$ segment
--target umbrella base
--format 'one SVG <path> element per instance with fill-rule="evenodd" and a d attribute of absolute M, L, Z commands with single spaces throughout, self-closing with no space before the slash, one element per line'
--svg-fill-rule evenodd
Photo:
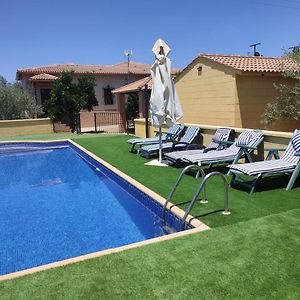
<path fill-rule="evenodd" d="M 156 159 L 154 160 L 153 160 L 149 162 L 145 163 L 145 165 L 152 166 L 168 167 L 168 161 L 166 160 L 162 160 L 160 163 L 160 161 Z"/>

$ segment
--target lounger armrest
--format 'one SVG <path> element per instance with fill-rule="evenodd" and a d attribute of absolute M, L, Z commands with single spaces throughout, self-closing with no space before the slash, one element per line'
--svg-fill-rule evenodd
<path fill-rule="evenodd" d="M 174 139 L 170 138 L 170 139 L 163 140 L 162 143 L 171 143 L 169 142 L 173 143 L 177 143 L 178 141 Z"/>
<path fill-rule="evenodd" d="M 215 140 L 213 141 L 219 144 L 219 145 L 227 147 L 233 144 L 235 142 L 231 141 L 227 141 Z"/>
<path fill-rule="evenodd" d="M 203 152 L 204 153 L 208 153 L 210 151 L 214 151 L 220 149 L 218 148 L 205 148 Z"/>
<path fill-rule="evenodd" d="M 242 145 L 238 146 L 242 149 L 249 150 L 256 150 L 257 148 L 258 147 L 254 147 L 245 145 Z"/>
<path fill-rule="evenodd" d="M 196 144 L 191 144 L 187 146 L 186 150 L 192 150 L 201 149 L 205 149 L 205 146 L 204 145 Z"/>
<path fill-rule="evenodd" d="M 167 137 L 166 135 L 167 140 L 171 141 L 169 140 L 175 140 L 175 138 L 179 135 L 177 134 L 166 133 Z"/>
<path fill-rule="evenodd" d="M 176 148 L 175 149 L 176 145 L 181 145 L 179 144 L 184 145 L 186 146 L 186 147 L 191 144 L 189 144 L 189 143 L 177 141 L 174 141 L 172 146 L 172 150 L 173 152 Z"/>

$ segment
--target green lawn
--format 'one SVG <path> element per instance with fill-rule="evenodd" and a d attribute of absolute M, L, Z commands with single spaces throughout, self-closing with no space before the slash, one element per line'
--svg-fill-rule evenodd
<path fill-rule="evenodd" d="M 191 213 L 213 228 L 209 231 L 131 250 L 34 274 L 13 280 L 0 282 L 0 299 L 105 299 L 126 298 L 141 299 L 145 298 L 174 299 L 190 298 L 191 299 L 296 299 L 300 297 L 299 239 L 300 227 L 300 186 L 289 192 L 284 191 L 285 179 L 267 180 L 260 186 L 259 191 L 251 195 L 245 192 L 234 189 L 229 189 L 229 205 L 232 215 L 225 217 L 220 212 L 223 202 L 221 179 L 215 178 L 208 184 L 208 205 L 197 203 Z M 73 135 L 72 139 L 163 196 L 167 196 L 181 169 L 169 167 L 163 168 L 144 166 L 145 160 L 129 152 L 130 146 L 124 142 L 129 138 L 124 135 L 111 136 L 105 135 Z M 181 204 L 190 199 L 199 182 L 191 176 L 186 176 L 176 194 L 173 202 Z M 49 139 L 49 135 L 38 138 Z M 184 208 L 186 204 L 179 205 Z"/>

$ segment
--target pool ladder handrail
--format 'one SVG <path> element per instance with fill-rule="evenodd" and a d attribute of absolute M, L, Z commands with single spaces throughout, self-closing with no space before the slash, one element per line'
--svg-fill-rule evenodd
<path fill-rule="evenodd" d="M 192 170 L 192 169 L 196 169 L 197 170 L 196 179 L 200 178 L 199 177 L 200 174 L 201 176 L 201 178 L 205 178 L 205 174 L 203 170 L 200 166 L 196 165 L 190 165 L 186 167 L 182 170 L 182 171 L 177 179 L 177 180 L 168 196 L 169 197 L 167 197 L 162 210 L 162 224 L 165 225 L 166 223 L 165 217 L 165 213 L 167 208 L 167 206 L 174 194 L 179 184 L 186 172 Z M 205 187 L 204 185 L 202 197 L 201 203 L 207 203 L 206 196 L 206 192 Z M 200 191 L 198 194 L 199 195 Z"/>
<path fill-rule="evenodd" d="M 208 202 L 206 196 L 206 189 L 205 185 L 209 178 L 215 176 L 219 176 L 222 178 L 224 185 L 224 211 L 221 213 L 224 215 L 230 215 L 231 213 L 228 208 L 228 183 L 225 175 L 219 172 L 215 171 L 210 173 L 206 175 L 203 170 L 199 165 L 189 165 L 183 169 L 167 198 L 163 207 L 162 214 L 162 224 L 164 225 L 166 224 L 165 215 L 168 203 L 170 202 L 179 184 L 186 172 L 192 169 L 197 169 L 196 179 L 198 179 L 200 174 L 202 179 L 203 178 L 190 203 L 184 214 L 184 215 L 181 221 L 181 228 L 182 230 L 187 217 L 192 209 L 196 200 L 201 192 L 203 191 L 202 195 L 202 199 L 200 202 L 204 204 Z"/>
<path fill-rule="evenodd" d="M 193 207 L 199 194 L 200 194 L 202 190 L 205 190 L 205 185 L 208 180 L 209 179 L 214 176 L 219 176 L 222 178 L 224 185 L 224 211 L 221 213 L 224 215 L 230 215 L 231 213 L 228 208 L 228 183 L 225 175 L 219 172 L 215 171 L 206 175 L 199 186 L 192 199 L 187 209 L 186 210 L 181 222 L 181 230 L 183 229 L 186 219 Z"/>

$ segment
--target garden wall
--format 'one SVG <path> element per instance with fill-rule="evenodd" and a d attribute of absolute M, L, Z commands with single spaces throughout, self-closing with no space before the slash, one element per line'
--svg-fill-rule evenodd
<path fill-rule="evenodd" d="M 41 119 L 30 119 L 10 120 L 6 120 L 0 121 L 0 137 L 23 135 L 53 133 L 53 125 L 52 121 L 48 118 L 43 118 Z"/>
<path fill-rule="evenodd" d="M 267 148 L 285 148 L 288 144 L 292 136 L 292 132 L 287 132 L 271 131 L 263 130 L 265 138 L 264 137 L 264 142 L 259 148 L 257 154 L 257 158 L 261 160 L 266 156 L 264 149 Z M 203 139 L 203 144 L 206 145 L 210 142 L 213 135 L 216 129 L 221 126 L 205 125 L 197 124 L 185 123 L 185 126 L 195 126 L 201 128 L 201 132 Z M 145 119 L 135 119 L 135 135 L 139 137 L 145 137 Z M 151 126 L 151 122 L 149 119 L 149 137 L 155 136 L 155 129 Z M 245 129 L 241 128 L 235 128 L 231 127 L 235 130 L 235 135 L 236 137 Z M 165 131 L 167 129 L 162 129 Z"/>

